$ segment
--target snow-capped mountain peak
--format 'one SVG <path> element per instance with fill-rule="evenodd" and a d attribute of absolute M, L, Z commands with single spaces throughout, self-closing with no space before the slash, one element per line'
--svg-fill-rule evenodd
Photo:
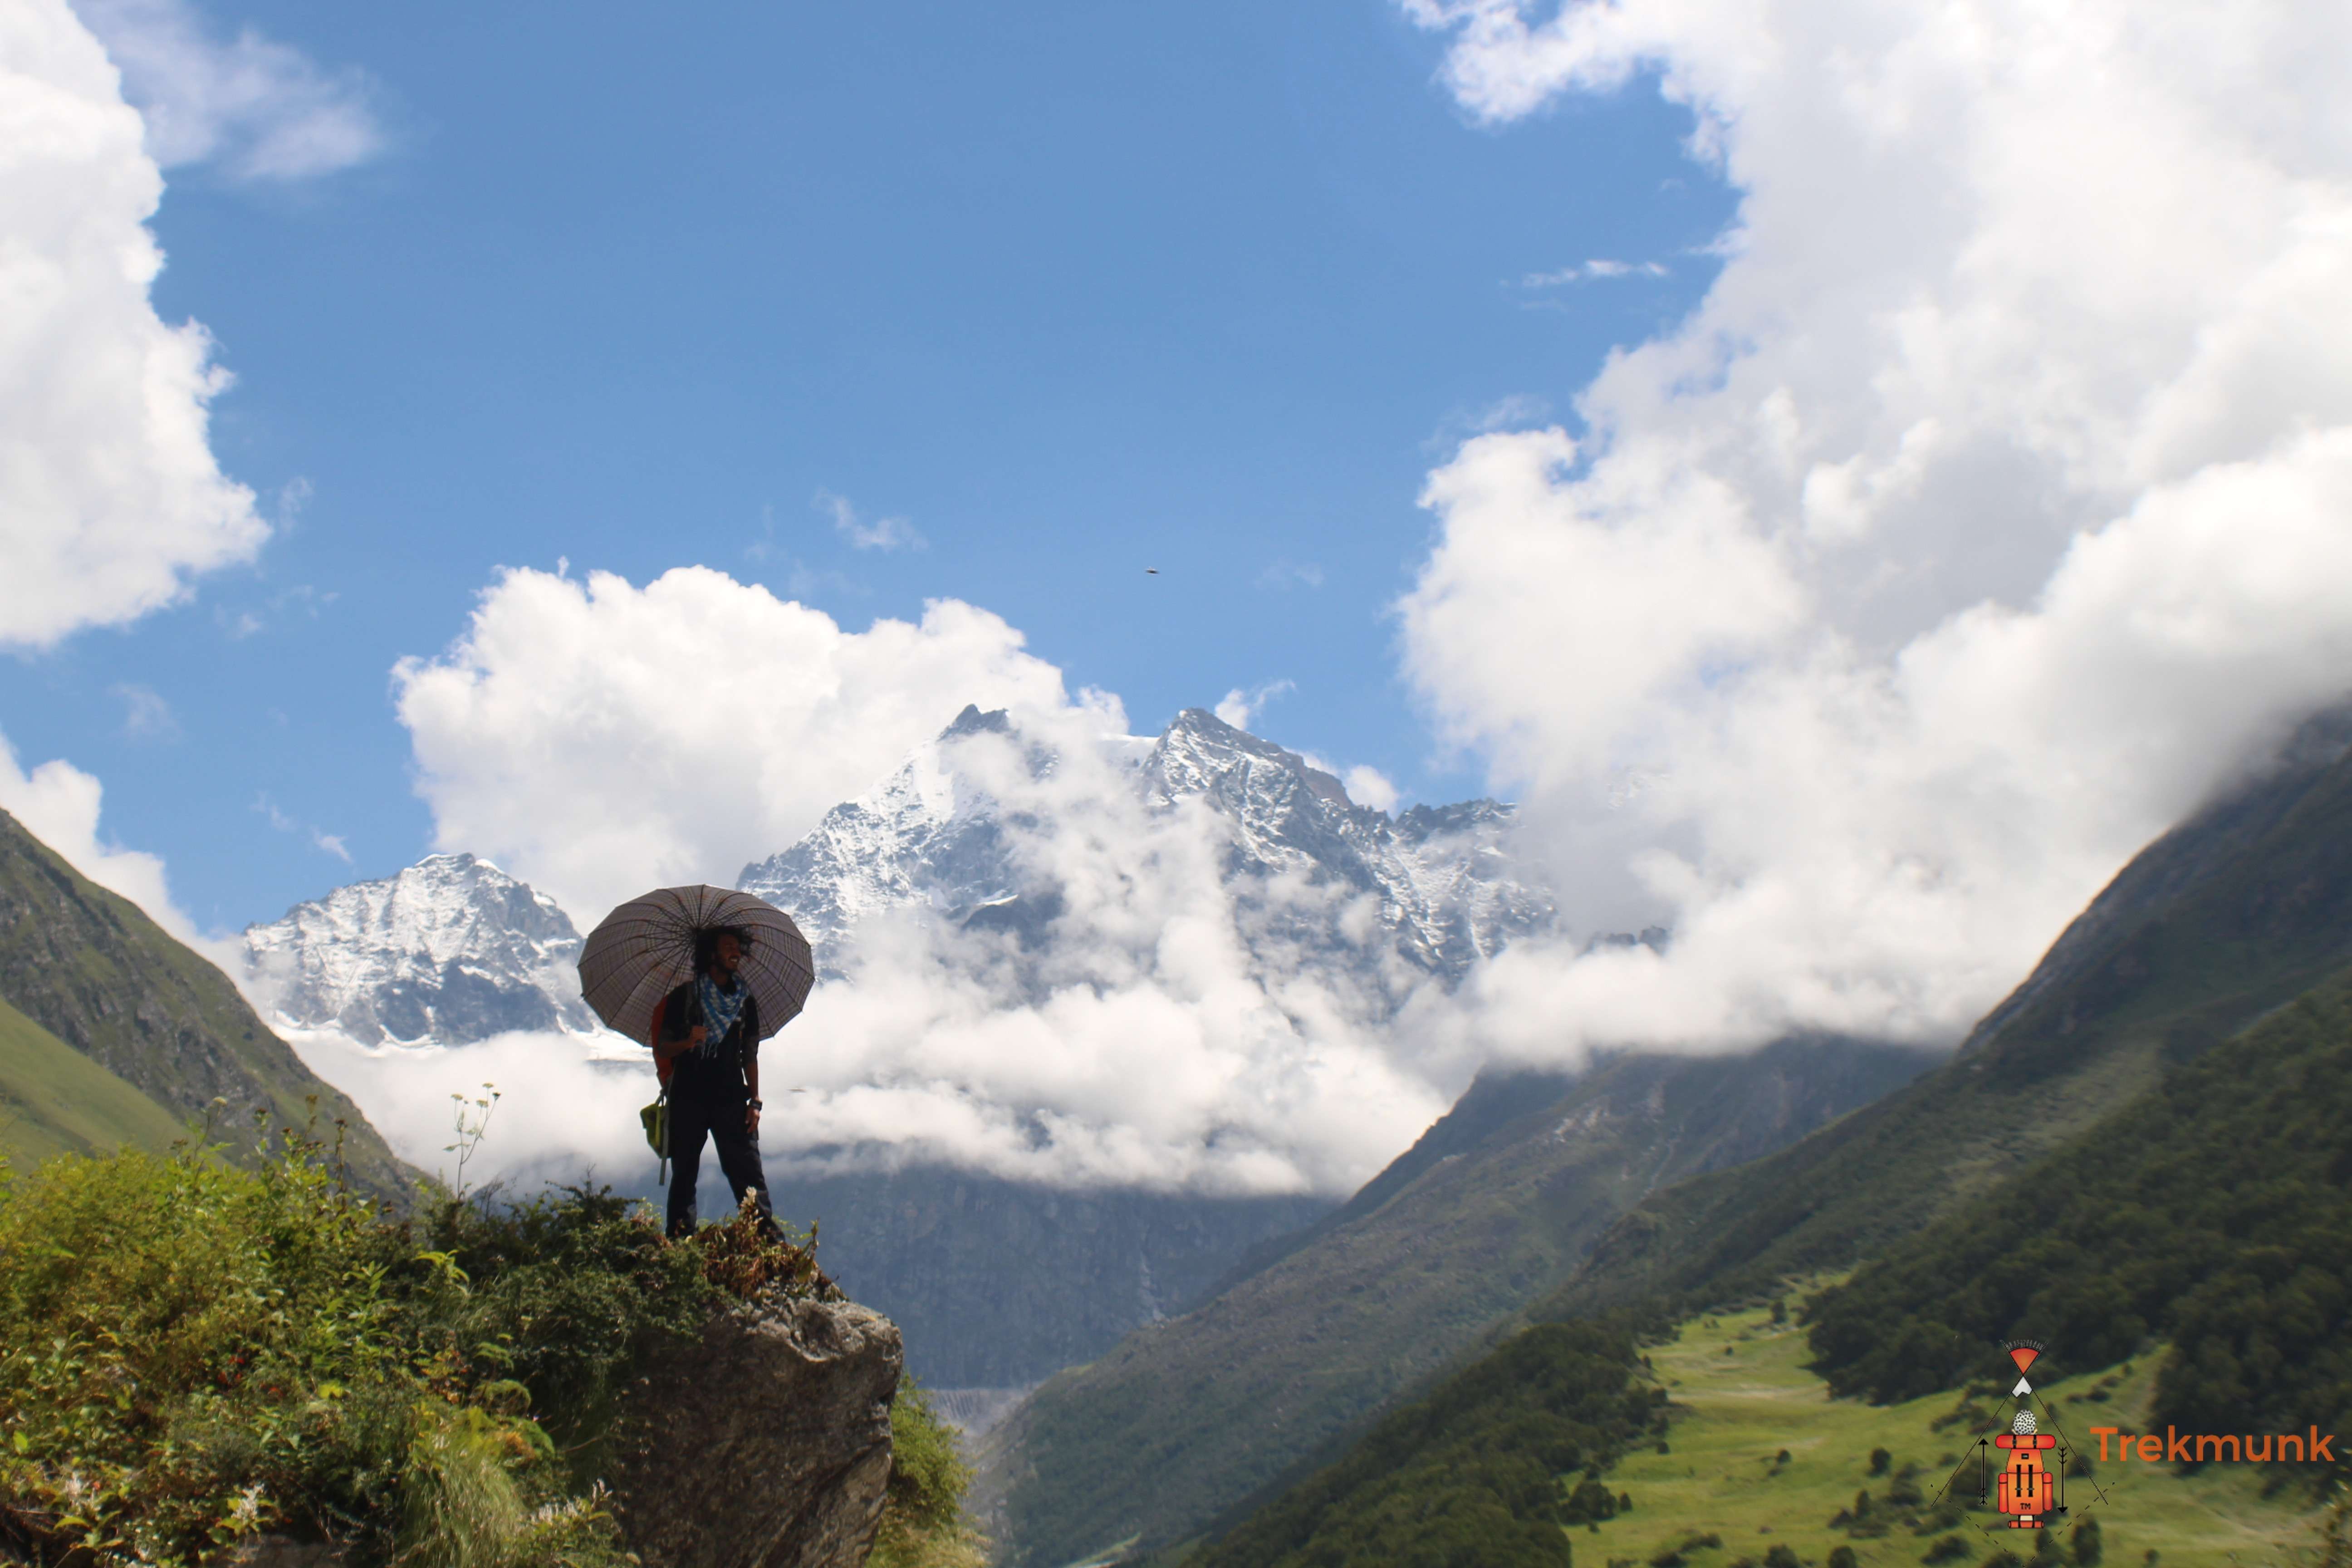
<path fill-rule="evenodd" d="M 1283 875 L 1372 898 L 1395 950 L 1419 969 L 1452 982 L 1514 936 L 1554 922 L 1551 900 L 1511 877 L 1512 808 L 1489 800 L 1413 809 L 1401 818 L 1351 802 L 1339 780 L 1299 755 L 1197 709 L 1186 709 L 1154 740 L 1109 741 L 1121 774 L 1154 813 L 1201 803 L 1223 824 L 1223 881 L 1236 897 Z M 864 920 L 887 910 L 927 907 L 958 926 L 1006 929 L 1036 942 L 1061 910 L 1060 890 L 1023 873 L 1000 804 L 976 782 L 960 748 L 979 735 L 1024 739 L 1007 714 L 971 708 L 867 795 L 835 808 L 802 843 L 745 868 L 737 885 L 790 911 L 817 945 L 820 971 L 840 973 L 840 942 Z M 1052 751 L 1034 744 L 1024 752 L 1030 775 L 1042 780 L 1055 766 Z M 1051 835 L 1055 825 L 1024 813 L 1024 832 Z M 1369 949 L 1356 958 L 1378 963 Z"/>
<path fill-rule="evenodd" d="M 433 855 L 389 879 L 348 885 L 244 932 L 248 984 L 283 1024 L 295 1028 L 333 1028 L 368 1044 L 466 1043 L 513 1029 L 592 1031 L 597 1026 L 580 996 L 575 971 L 582 936 L 554 900 L 469 853 Z"/>

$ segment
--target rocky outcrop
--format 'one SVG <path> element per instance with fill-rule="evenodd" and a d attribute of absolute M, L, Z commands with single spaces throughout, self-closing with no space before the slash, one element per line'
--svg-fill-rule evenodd
<path fill-rule="evenodd" d="M 889 1320 L 854 1303 L 767 1298 L 717 1312 L 699 1339 L 664 1348 L 646 1367 L 618 1422 L 612 1483 L 616 1514 L 632 1549 L 649 1568 L 853 1568 L 863 1562 L 880 1516 L 892 1463 L 890 1408 L 903 1366 L 900 1334 Z"/>

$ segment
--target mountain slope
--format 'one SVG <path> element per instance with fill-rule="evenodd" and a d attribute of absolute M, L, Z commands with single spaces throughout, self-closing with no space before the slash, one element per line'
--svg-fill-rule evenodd
<path fill-rule="evenodd" d="M 1547 1318 L 1574 1316 L 1652 1293 L 1695 1290 L 1728 1300 L 1766 1288 L 1778 1277 L 1843 1266 L 1908 1233 L 2053 1149 L 2157 1082 L 2167 1066 L 2189 1059 L 2352 959 L 2352 759 L 2341 714 L 2314 721 L 2273 770 L 2158 839 L 2131 862 L 2067 930 L 2024 984 L 1977 1027 L 1950 1064 L 1865 1111 L 1769 1158 L 1663 1191 L 1624 1215 L 1576 1278 L 1533 1311 Z"/>
<path fill-rule="evenodd" d="M 1580 1544 L 1612 1561 L 1661 1561 L 1679 1542 L 1759 1523 L 1813 1560 L 1842 1544 L 1864 1564 L 1919 1562 L 1921 1538 L 1984 1522 L 1956 1506 L 1937 1513 L 1930 1497 L 1972 1431 L 2008 1415 L 1975 1403 L 2010 1375 L 2000 1347 L 2024 1338 L 2046 1347 L 2031 1373 L 2036 1391 L 2081 1444 L 2097 1420 L 2133 1432 L 2344 1432 L 2352 1422 L 2352 969 L 2347 969 L 2102 1119 L 2052 1157 L 2011 1173 L 1808 1304 L 1808 1367 L 1777 1307 L 1693 1319 L 1654 1352 L 1657 1373 L 1674 1394 L 1670 1440 L 1609 1469 L 1606 1489 L 1635 1503 Z M 1207 1568 L 1393 1562 L 1361 1527 L 1381 1511 L 1411 1519 L 1458 1489 L 1434 1464 L 1448 1451 L 1479 1453 L 1508 1441 L 1510 1411 L 1471 1397 L 1510 1379 L 1515 1346 L 1507 1345 L 1441 1383 L 1428 1405 L 1465 1410 L 1449 1430 L 1399 1434 L 1388 1421 L 1333 1463 L 1273 1497 L 1198 1560 Z M 2342 1467 L 2224 1464 L 2202 1478 L 2131 1468 L 2104 1477 L 2108 1547 L 2159 1541 L 2165 1559 L 2221 1563 L 2303 1533 L 2297 1512 Z M 1920 1478 L 1864 1458 L 1880 1446 L 1929 1473 Z M 1872 1510 L 1851 1500 L 1855 1487 L 1877 1492 L 1878 1529 L 1852 1525 Z M 1566 1492 L 1574 1466 L 1554 1463 L 1545 1477 Z M 1893 1408 L 1824 1401 L 1860 1393 Z M 1937 1393 L 1975 1384 L 1959 1404 Z M 1927 1560 L 1973 1557 L 1971 1545 Z"/>
<path fill-rule="evenodd" d="M 1806 1314 L 1817 1365 L 1835 1393 L 1898 1401 L 1958 1384 L 1983 1370 L 1983 1347 L 2024 1336 L 2046 1346 L 2041 1376 L 2086 1371 L 2127 1359 L 2151 1333 L 2176 1346 L 2157 1389 L 2156 1415 L 2198 1432 L 2352 1428 L 2352 970 L 2347 971 L 2192 1063 L 2064 1147 L 1906 1240 L 1811 1303 Z"/>
<path fill-rule="evenodd" d="M 1138 1532 L 1158 1546 L 1181 1540 L 1355 1424 L 1409 1384 L 1447 1365 L 1505 1318 L 1565 1279 L 1608 1221 L 1654 1186 L 1778 1148 L 1919 1074 L 1933 1058 L 1882 1046 L 1821 1039 L 1789 1042 L 1730 1059 L 1626 1056 L 1602 1063 L 1559 1095 L 1559 1080 L 1535 1074 L 1489 1080 L 1465 1096 L 1453 1129 L 1443 1122 L 1365 1191 L 1389 1195 L 1181 1319 L 1131 1336 L 1098 1362 L 1055 1377 L 992 1436 L 981 1493 L 985 1506 L 1001 1500 L 1003 1540 L 1013 1563 L 1065 1561 Z"/>
<path fill-rule="evenodd" d="M 213 1125 L 234 1132 L 262 1110 L 272 1127 L 304 1128 L 313 1116 L 328 1134 L 338 1119 L 345 1123 L 344 1156 L 355 1179 L 382 1193 L 405 1191 L 409 1175 L 353 1104 L 315 1075 L 267 1027 L 221 972 L 163 931 L 129 901 L 88 881 L 4 812 L 0 812 L 0 1000 L 178 1117 L 205 1117 L 215 1099 L 225 1102 Z"/>
<path fill-rule="evenodd" d="M 4 1001 L 0 1001 L 0 1153 L 20 1172 L 59 1153 L 103 1154 L 127 1143 L 157 1152 L 185 1134 L 178 1119 L 120 1078 L 62 1042 Z"/>

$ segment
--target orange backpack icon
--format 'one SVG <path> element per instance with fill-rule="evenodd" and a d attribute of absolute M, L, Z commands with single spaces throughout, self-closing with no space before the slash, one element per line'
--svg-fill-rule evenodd
<path fill-rule="evenodd" d="M 2008 1465 L 1996 1479 L 1995 1510 L 2011 1516 L 2011 1529 L 2042 1529 L 2042 1517 L 2056 1507 L 2053 1476 L 2042 1467 L 2041 1454 L 2057 1447 L 2055 1436 L 2037 1433 L 2034 1415 L 2022 1410 L 2015 1415 L 2011 1432 L 1995 1435 L 1994 1446 L 2011 1451 Z"/>

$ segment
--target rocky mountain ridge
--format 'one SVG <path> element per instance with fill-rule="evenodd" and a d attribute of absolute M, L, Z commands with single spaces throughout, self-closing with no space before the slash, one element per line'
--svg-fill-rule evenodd
<path fill-rule="evenodd" d="M 1133 790 L 1160 812 L 1198 800 L 1226 829 L 1221 876 L 1229 891 L 1246 903 L 1256 888 L 1286 876 L 1373 897 L 1389 945 L 1418 971 L 1452 984 L 1514 938 L 1552 927 L 1559 914 L 1549 896 L 1513 874 L 1514 807 L 1489 799 L 1412 808 L 1399 816 L 1352 803 L 1338 778 L 1298 755 L 1196 709 L 1184 710 L 1153 742 L 1128 736 L 1112 742 Z M 1045 942 L 1061 910 L 1059 890 L 1023 868 L 1002 805 L 959 762 L 960 743 L 982 734 L 1023 739 L 1006 713 L 971 707 L 867 795 L 834 808 L 799 845 L 744 868 L 737 885 L 792 911 L 818 947 L 821 970 L 839 973 L 840 944 L 861 921 L 888 910 L 928 909 L 958 927 L 1012 931 L 1029 942 Z M 1316 961 L 1359 967 L 1379 961 L 1375 947 L 1328 939 L 1310 950 Z M 1032 744 L 1024 755 L 1034 779 L 1055 767 L 1053 752 Z"/>
<path fill-rule="evenodd" d="M 277 1016 L 290 1027 L 335 1029 L 368 1045 L 468 1044 L 508 1031 L 594 1032 L 599 1026 L 581 996 L 575 970 L 583 937 L 554 900 L 473 854 L 433 855 L 391 878 L 352 884 L 294 907 L 278 921 L 248 927 L 244 935 L 248 987 L 268 999 Z"/>

